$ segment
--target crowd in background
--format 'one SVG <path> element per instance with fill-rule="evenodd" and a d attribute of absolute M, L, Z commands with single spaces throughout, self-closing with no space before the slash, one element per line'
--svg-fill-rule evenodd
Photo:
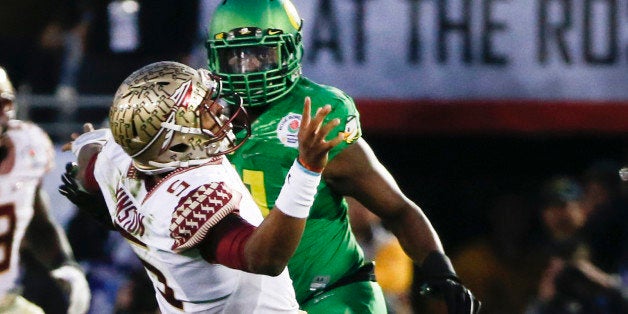
<path fill-rule="evenodd" d="M 600 160 L 593 163 L 578 176 L 551 174 L 541 183 L 533 200 L 516 194 L 506 194 L 495 199 L 487 213 L 490 229 L 486 235 L 463 244 L 453 256 L 452 260 L 460 275 L 485 303 L 485 313 L 623 313 L 626 309 L 626 268 L 628 260 L 628 203 L 617 176 L 618 163 L 610 160 Z"/>
<path fill-rule="evenodd" d="M 199 0 L 183 1 L 165 0 L 149 1 L 135 0 L 117 1 L 69 0 L 39 1 L 12 1 L 4 1 L 0 13 L 0 42 L 3 48 L 0 54 L 0 60 L 14 76 L 15 85 L 22 89 L 26 88 L 35 93 L 52 94 L 68 94 L 68 88 L 82 94 L 111 94 L 130 71 L 148 63 L 166 59 L 188 63 L 192 60 L 192 53 L 198 43 L 203 41 L 199 34 Z"/>
<path fill-rule="evenodd" d="M 477 237 L 449 246 L 453 263 L 463 281 L 483 303 L 483 313 L 621 313 L 626 310 L 628 279 L 628 195 L 617 174 L 623 160 L 599 160 L 573 177 L 564 176 L 560 173 L 548 173 L 534 197 L 510 191 L 487 201 L 483 206 L 488 230 L 477 233 Z M 184 0 L 118 0 L 114 1 L 78 0 L 4 0 L 0 12 L 0 62 L 11 75 L 18 90 L 42 94 L 55 94 L 59 97 L 72 97 L 78 94 L 112 94 L 120 83 L 133 70 L 157 60 L 174 60 L 197 67 L 205 66 L 203 23 L 210 1 Z M 92 288 L 94 313 L 148 313 L 156 311 L 153 292 L 141 266 L 121 238 L 78 212 L 65 226 L 77 259 L 87 270 Z M 419 287 L 412 287 L 412 266 L 393 239 L 375 218 L 365 215 L 359 204 L 353 204 L 354 230 L 368 257 L 374 259 L 379 267 L 378 277 L 386 293 L 391 312 L 404 313 L 428 309 L 435 312 L 442 311 L 442 304 L 426 303 L 416 295 Z"/>

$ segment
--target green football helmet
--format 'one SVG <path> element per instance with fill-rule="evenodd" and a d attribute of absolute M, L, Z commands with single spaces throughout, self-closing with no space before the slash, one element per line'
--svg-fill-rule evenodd
<path fill-rule="evenodd" d="M 208 65 L 210 70 L 222 78 L 224 92 L 228 93 L 225 99 L 229 102 L 234 101 L 228 96 L 229 91 L 237 93 L 244 99 L 245 106 L 258 106 L 267 104 L 287 94 L 295 85 L 301 75 L 301 63 L 303 51 L 301 31 L 302 22 L 293 4 L 288 0 L 224 0 L 218 6 L 213 14 L 208 30 L 208 40 L 206 44 L 208 55 Z"/>

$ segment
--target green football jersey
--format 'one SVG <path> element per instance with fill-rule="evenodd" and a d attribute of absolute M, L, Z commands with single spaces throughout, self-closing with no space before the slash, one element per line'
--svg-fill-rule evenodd
<path fill-rule="evenodd" d="M 345 140 L 331 151 L 329 156 L 330 160 L 345 148 L 357 140 L 361 135 L 359 115 L 352 99 L 340 90 L 329 86 L 322 86 L 302 77 L 290 93 L 272 104 L 252 125 L 252 134 L 248 141 L 229 157 L 264 215 L 271 209 L 283 185 L 286 175 L 298 154 L 298 143 L 297 136 L 305 97 L 309 96 L 312 101 L 312 114 L 318 108 L 330 103 L 332 112 L 326 117 L 326 121 L 339 117 L 341 123 L 329 134 L 330 138 L 343 131 Z M 298 301 L 302 302 L 314 293 L 335 282 L 342 277 L 353 272 L 364 263 L 363 253 L 350 230 L 346 201 L 342 196 L 333 192 L 322 180 L 315 201 L 311 209 L 302 240 L 288 266 Z"/>

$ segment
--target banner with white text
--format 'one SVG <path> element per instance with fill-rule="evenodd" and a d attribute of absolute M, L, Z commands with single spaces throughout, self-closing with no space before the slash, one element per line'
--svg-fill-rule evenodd
<path fill-rule="evenodd" d="M 293 0 L 304 22 L 304 75 L 320 83 L 337 86 L 355 98 L 448 99 L 513 99 L 622 101 L 628 99 L 628 0 Z"/>

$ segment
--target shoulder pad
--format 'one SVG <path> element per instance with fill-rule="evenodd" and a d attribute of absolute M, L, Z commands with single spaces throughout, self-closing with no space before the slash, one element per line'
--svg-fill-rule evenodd
<path fill-rule="evenodd" d="M 169 229 L 170 235 L 175 241 L 172 247 L 172 251 L 179 252 L 194 247 L 203 241 L 209 230 L 227 215 L 235 211 L 242 195 L 237 191 L 231 189 L 223 182 L 211 182 L 211 183 L 200 186 L 181 199 L 172 215 L 171 223 Z"/>

